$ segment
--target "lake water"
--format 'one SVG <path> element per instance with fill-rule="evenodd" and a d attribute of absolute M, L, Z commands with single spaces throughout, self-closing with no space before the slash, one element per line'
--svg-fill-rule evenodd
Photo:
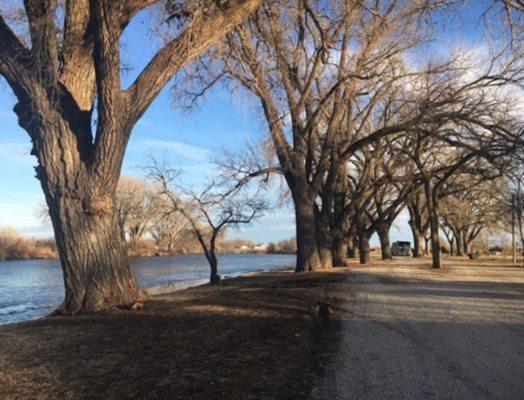
<path fill-rule="evenodd" d="M 0 324 L 13 323 L 41 317 L 48 314 L 58 307 L 64 298 L 64 293 L 62 273 L 59 262 L 55 260 L 19 260 L 15 261 L 0 261 Z M 206 283 L 209 277 L 209 267 L 204 256 L 200 254 L 189 254 L 180 256 L 166 257 L 141 257 L 131 258 L 130 263 L 137 277 L 139 284 L 151 294 L 156 294 L 181 289 Z M 295 255 L 235 254 L 218 255 L 219 273 L 223 278 L 236 276 L 247 273 L 293 266 L 295 262 Z"/>

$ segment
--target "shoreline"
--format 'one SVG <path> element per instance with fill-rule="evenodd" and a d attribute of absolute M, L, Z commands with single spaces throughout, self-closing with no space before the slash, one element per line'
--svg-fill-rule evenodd
<path fill-rule="evenodd" d="M 208 278 L 203 278 L 201 279 L 178 281 L 173 281 L 172 283 L 161 285 L 156 285 L 142 288 L 149 297 L 153 297 L 172 294 L 182 291 L 194 288 L 201 287 L 211 286 Z M 222 276 L 222 283 L 232 279 L 253 276 L 260 274 L 276 272 L 293 271 L 292 265 L 287 267 L 280 267 L 273 269 L 267 269 Z M 2 323 L 0 320 L 0 327 L 35 321 L 47 318 L 54 312 L 52 311 L 48 314 L 19 321 Z M 16 305 L 8 306 L 0 310 L 24 307 L 25 303 Z M 8 311 L 7 315 L 13 314 Z"/>
<path fill-rule="evenodd" d="M 189 253 L 171 254 L 164 254 L 136 255 L 128 255 L 128 259 L 135 258 L 151 258 L 176 257 L 188 255 L 204 255 L 204 252 L 187 252 Z M 272 252 L 274 253 L 258 252 L 217 252 L 216 255 L 296 255 L 296 253 Z M 51 257 L 17 258 L 12 258 L 0 259 L 0 262 L 25 261 L 36 261 L 43 260 L 56 261 L 60 261 L 60 259 L 57 255 L 56 257 Z"/>
<path fill-rule="evenodd" d="M 164 285 L 159 285 L 142 288 L 148 296 L 153 297 L 172 294 L 182 291 L 194 288 L 211 286 L 208 278 L 200 279 L 188 281 L 178 281 Z M 238 278 L 246 278 L 268 273 L 292 272 L 294 267 L 290 266 L 288 267 L 281 267 L 273 269 L 260 270 L 230 275 L 221 276 L 221 284 L 230 280 Z M 216 286 L 217 288 L 220 284 Z"/>

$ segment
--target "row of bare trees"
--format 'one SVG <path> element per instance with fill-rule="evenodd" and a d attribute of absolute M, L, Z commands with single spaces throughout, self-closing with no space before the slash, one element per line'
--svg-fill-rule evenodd
<path fill-rule="evenodd" d="M 391 258 L 389 231 L 396 217 L 407 207 L 415 241 L 415 255 L 420 255 L 420 239 L 429 237 L 434 268 L 441 268 L 441 231 L 443 218 L 452 223 L 452 214 L 442 215 L 443 202 L 452 194 L 458 203 L 481 183 L 505 179 L 508 166 L 522 162 L 522 158 L 514 159 L 523 142 L 518 93 L 524 70 L 518 40 L 487 55 L 457 52 L 446 59 L 429 62 L 410 62 L 411 51 L 425 41 L 425 24 L 435 10 L 444 10 L 447 1 L 378 1 L 372 4 L 353 2 L 331 2 L 323 4 L 302 0 L 283 1 L 266 1 L 253 16 L 227 34 L 223 43 L 207 56 L 191 74 L 200 73 L 185 93 L 191 104 L 222 77 L 229 84 L 244 88 L 258 100 L 267 125 L 274 156 L 266 166 L 237 157 L 238 166 L 229 160 L 223 163 L 226 175 L 242 180 L 264 176 L 270 171 L 279 171 L 288 186 L 295 210 L 297 246 L 297 271 L 321 270 L 344 264 L 347 248 L 358 247 L 362 264 L 369 260 L 369 239 L 375 232 L 379 235 L 383 258 Z M 456 220 L 453 229 L 457 230 L 462 249 L 472 241 L 489 221 L 462 227 Z"/>
<path fill-rule="evenodd" d="M 36 173 L 46 197 L 64 273 L 66 296 L 61 311 L 66 313 L 89 312 L 138 301 L 144 296 L 130 270 L 115 202 L 122 161 L 132 129 L 167 83 L 192 60 L 197 60 L 191 79 L 198 87 L 192 97 L 200 97 L 207 87 L 223 78 L 248 90 L 258 101 L 267 124 L 274 159 L 264 168 L 256 170 L 233 168 L 235 176 L 242 170 L 244 181 L 278 170 L 289 188 L 296 215 L 297 271 L 323 270 L 341 262 L 349 236 L 365 254 L 371 232 L 382 232 L 383 247 L 387 247 L 384 233 L 399 210 L 421 190 L 426 203 L 435 267 L 440 266 L 439 205 L 457 173 L 493 175 L 522 141 L 508 88 L 521 82 L 520 29 L 513 29 L 511 45 L 493 56 L 490 65 L 474 65 L 462 56 L 421 66 L 413 50 L 428 38 L 426 28 L 434 13 L 445 12 L 452 2 L 441 0 L 314 1 L 310 0 L 188 0 L 28 0 L 14 13 L 10 3 L 0 9 L 0 72 L 19 102 L 14 109 L 21 127 L 28 132 L 37 161 Z M 121 87 L 120 36 L 138 13 L 157 6 L 167 40 L 128 88 Z M 519 20 L 520 1 L 495 1 L 507 11 L 509 23 Z M 238 215 L 234 207 L 225 215 Z M 136 226 L 132 235 L 140 235 L 140 227 Z"/>

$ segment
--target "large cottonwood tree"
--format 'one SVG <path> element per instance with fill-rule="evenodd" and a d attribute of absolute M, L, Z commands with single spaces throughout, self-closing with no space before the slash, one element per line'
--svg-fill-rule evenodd
<path fill-rule="evenodd" d="M 130 0 L 25 0 L 21 9 L 29 27 L 28 38 L 18 38 L 7 18 L 7 6 L 0 10 L 0 75 L 7 81 L 18 101 L 14 109 L 21 127 L 26 130 L 32 140 L 32 152 L 37 158 L 36 176 L 41 182 L 53 225 L 64 274 L 66 294 L 61 310 L 66 313 L 90 312 L 118 305 L 130 304 L 141 298 L 142 294 L 130 269 L 115 210 L 115 194 L 125 150 L 133 127 L 159 93 L 187 62 L 205 50 L 257 8 L 263 0 L 200 0 L 190 1 Z M 128 89 L 121 86 L 120 38 L 125 28 L 138 13 L 156 3 L 164 6 L 176 34 L 156 54 Z"/>

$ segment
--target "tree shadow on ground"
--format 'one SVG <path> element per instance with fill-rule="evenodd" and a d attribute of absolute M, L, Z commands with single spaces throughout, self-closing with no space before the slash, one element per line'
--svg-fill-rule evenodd
<path fill-rule="evenodd" d="M 91 398 L 118 399 L 301 399 L 308 396 L 318 370 L 324 329 L 316 313 L 316 303 L 336 300 L 335 286 L 346 278 L 342 275 L 316 274 L 306 278 L 302 276 L 292 277 L 288 274 L 267 274 L 228 281 L 219 287 L 202 287 L 152 299 L 141 311 L 133 312 L 124 310 L 74 317 L 55 317 L 4 327 L 0 331 L 0 398 L 44 398 L 68 399 Z"/>

